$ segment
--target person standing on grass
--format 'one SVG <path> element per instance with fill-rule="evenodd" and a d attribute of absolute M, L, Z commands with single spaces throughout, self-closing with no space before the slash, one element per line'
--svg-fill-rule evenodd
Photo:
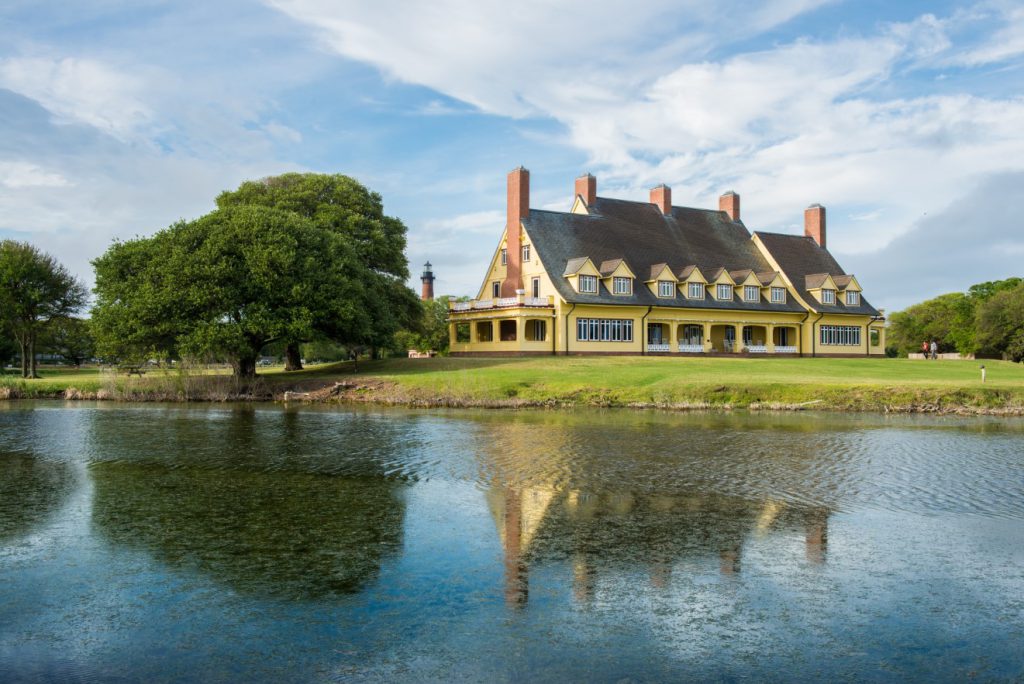
<path fill-rule="evenodd" d="M 932 340 L 930 347 L 932 360 L 937 360 L 937 350 L 938 346 L 935 340 Z"/>
<path fill-rule="evenodd" d="M 929 358 L 929 344 L 927 340 L 922 342 L 921 349 L 923 358 L 926 360 Z"/>

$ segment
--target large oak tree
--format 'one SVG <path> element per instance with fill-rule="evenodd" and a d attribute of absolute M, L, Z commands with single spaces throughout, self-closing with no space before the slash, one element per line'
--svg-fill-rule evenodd
<path fill-rule="evenodd" d="M 20 347 L 22 377 L 37 378 L 36 344 L 40 334 L 56 320 L 71 316 L 85 304 L 87 297 L 87 288 L 52 256 L 43 252 L 31 244 L 9 240 L 0 241 L 0 328 L 6 328 Z"/>

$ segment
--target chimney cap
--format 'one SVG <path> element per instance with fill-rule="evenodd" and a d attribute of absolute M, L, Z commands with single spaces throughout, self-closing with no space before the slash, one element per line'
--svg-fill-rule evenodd
<path fill-rule="evenodd" d="M 723 198 L 724 196 L 737 195 L 736 191 L 731 190 L 726 191 L 722 194 Z"/>
<path fill-rule="evenodd" d="M 823 208 L 825 208 L 820 203 L 815 203 L 810 205 L 806 208 L 810 209 Z"/>

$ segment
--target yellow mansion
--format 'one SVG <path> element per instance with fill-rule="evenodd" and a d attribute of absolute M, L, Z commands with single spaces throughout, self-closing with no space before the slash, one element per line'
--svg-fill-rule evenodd
<path fill-rule="evenodd" d="M 508 174 L 507 224 L 476 299 L 449 304 L 452 355 L 591 354 L 858 356 L 884 355 L 884 317 L 864 299 L 858 279 L 844 271 L 826 249 L 825 208 L 815 204 L 805 211 L 805 236 L 749 231 L 741 221 L 739 196 L 731 192 L 721 196 L 718 211 L 672 206 L 670 188 L 663 185 L 652 189 L 649 203 L 597 197 L 595 178 L 588 174 L 576 180 L 574 203 L 568 213 L 529 208 L 529 172 L 521 167 Z"/>

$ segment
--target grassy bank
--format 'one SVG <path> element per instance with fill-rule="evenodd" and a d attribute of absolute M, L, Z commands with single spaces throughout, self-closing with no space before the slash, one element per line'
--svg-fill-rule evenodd
<path fill-rule="evenodd" d="M 95 370 L 44 372 L 44 379 L 28 381 L 5 378 L 2 385 L 12 397 L 54 397 L 138 400 L 228 400 L 232 399 L 333 401 L 338 400 L 421 406 L 590 406 L 847 410 L 864 411 L 909 411 L 1024 414 L 1024 365 L 987 360 L 988 382 L 980 383 L 979 361 L 913 361 L 902 359 L 759 359 L 631 357 L 505 358 L 499 359 L 398 359 L 360 363 L 356 374 L 349 363 L 322 366 L 287 374 L 280 369 L 263 370 L 255 387 L 238 388 L 227 375 L 210 372 L 199 374 L 149 372 L 141 379 L 101 373 Z"/>

